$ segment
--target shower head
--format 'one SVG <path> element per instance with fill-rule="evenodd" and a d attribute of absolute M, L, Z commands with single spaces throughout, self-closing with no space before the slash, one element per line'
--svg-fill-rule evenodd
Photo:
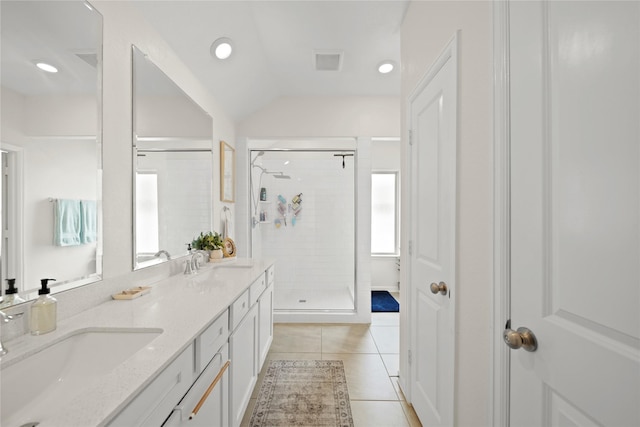
<path fill-rule="evenodd" d="M 290 179 L 292 178 L 288 175 L 285 175 L 284 172 L 279 171 L 277 172 L 270 171 L 263 169 L 263 173 L 265 173 L 274 177 L 274 178 L 281 179 Z"/>
<path fill-rule="evenodd" d="M 281 179 L 290 179 L 292 178 L 288 175 L 286 175 L 282 172 L 277 172 L 273 173 L 270 174 L 273 174 L 274 178 Z"/>

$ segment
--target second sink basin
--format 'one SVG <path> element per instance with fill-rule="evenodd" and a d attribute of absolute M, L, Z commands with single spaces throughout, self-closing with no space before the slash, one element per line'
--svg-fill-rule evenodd
<path fill-rule="evenodd" d="M 20 425 L 24 421 L 44 421 L 50 411 L 66 407 L 88 386 L 92 385 L 95 379 L 110 372 L 132 355 L 143 348 L 163 331 L 160 329 L 88 329 L 77 331 L 29 356 L 3 367 L 1 374 L 1 403 L 2 411 L 0 425 Z"/>

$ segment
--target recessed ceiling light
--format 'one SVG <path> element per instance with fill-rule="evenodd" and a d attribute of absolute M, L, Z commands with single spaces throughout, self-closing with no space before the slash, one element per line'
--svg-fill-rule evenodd
<path fill-rule="evenodd" d="M 384 61 L 378 65 L 378 71 L 382 74 L 386 74 L 391 72 L 394 68 L 395 67 L 393 62 L 391 61 Z"/>
<path fill-rule="evenodd" d="M 44 62 L 38 61 L 37 63 L 36 61 L 36 66 L 40 69 L 47 72 L 52 73 L 57 73 L 58 71 L 58 69 L 54 66 L 50 64 Z"/>
<path fill-rule="evenodd" d="M 211 46 L 210 51 L 211 55 L 219 59 L 227 59 L 232 53 L 233 49 L 232 42 L 229 38 L 223 37 L 215 40 Z"/>

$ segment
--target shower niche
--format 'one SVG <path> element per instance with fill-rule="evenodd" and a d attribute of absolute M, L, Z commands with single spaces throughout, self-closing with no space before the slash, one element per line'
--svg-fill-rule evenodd
<path fill-rule="evenodd" d="M 256 258 L 271 258 L 276 260 L 277 270 L 276 288 L 274 292 L 274 310 L 276 314 L 313 312 L 318 313 L 353 313 L 356 309 L 356 254 L 355 235 L 356 197 L 355 150 L 340 151 L 320 150 L 251 150 L 249 162 L 251 235 L 252 256 Z"/>

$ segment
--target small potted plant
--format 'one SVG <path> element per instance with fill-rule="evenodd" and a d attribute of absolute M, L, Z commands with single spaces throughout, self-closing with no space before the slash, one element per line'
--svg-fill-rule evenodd
<path fill-rule="evenodd" d="M 195 238 L 192 242 L 192 247 L 195 249 L 208 251 L 210 255 L 210 259 L 214 260 L 223 258 L 223 253 L 222 249 L 224 244 L 222 237 L 216 232 L 212 232 L 210 231 L 206 233 L 201 232 L 199 236 Z"/>

